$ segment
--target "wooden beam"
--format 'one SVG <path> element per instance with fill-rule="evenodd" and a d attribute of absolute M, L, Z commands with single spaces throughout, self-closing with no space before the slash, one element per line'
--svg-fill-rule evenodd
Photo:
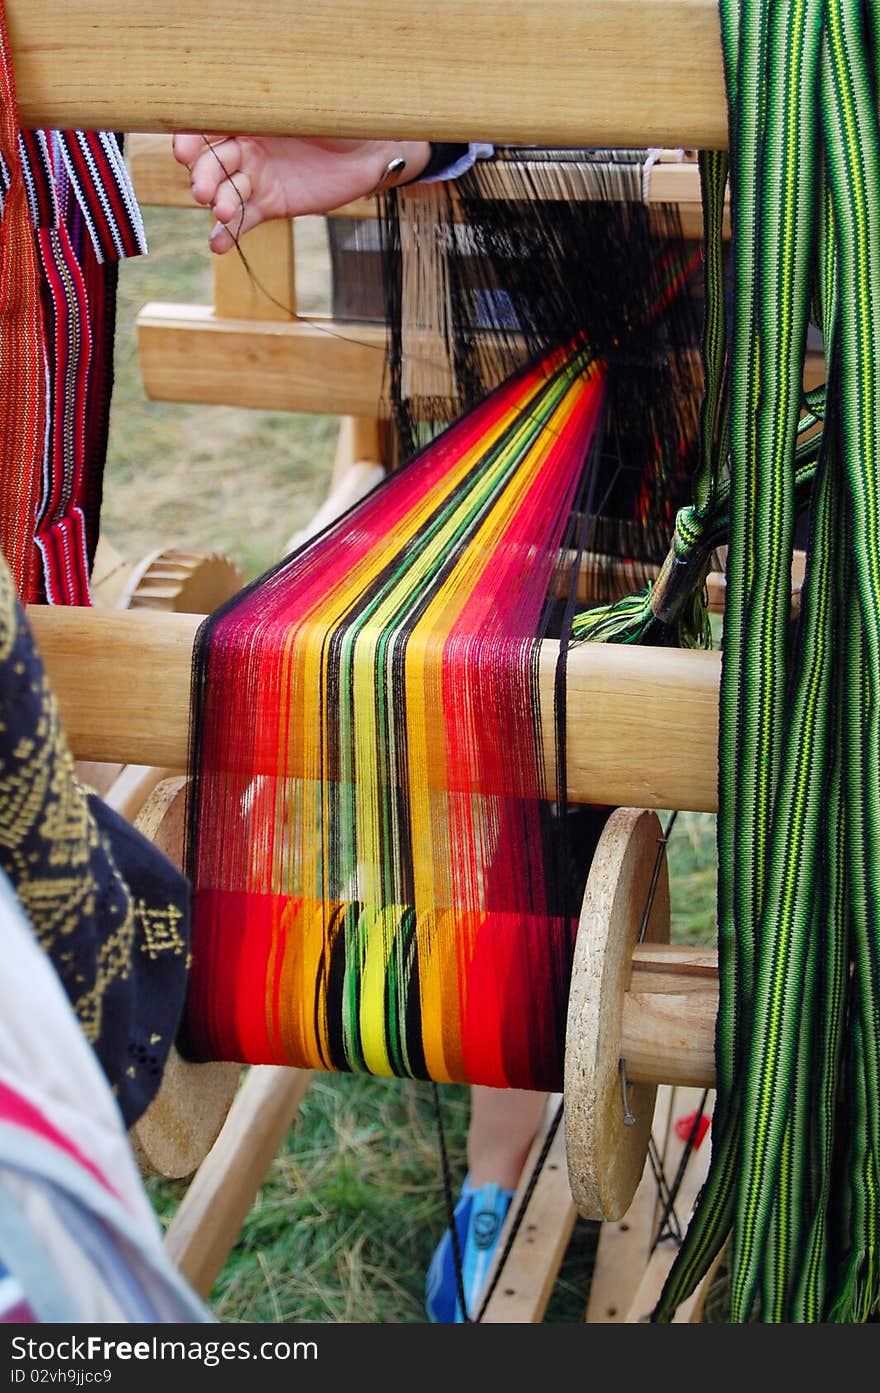
<path fill-rule="evenodd" d="M 162 0 L 5 0 L 22 119 L 26 125 L 131 131 L 222 130 L 313 135 L 632 147 L 652 146 L 723 147 L 728 137 L 716 0 L 457 0 L 261 0 L 243 7 L 232 0 L 213 0 L 208 24 L 201 7 Z"/>
<path fill-rule="evenodd" d="M 633 956 L 631 982 L 623 998 L 620 1056 L 626 1060 L 627 1078 L 631 1084 L 660 1082 L 698 1087 L 715 1085 L 715 1033 L 719 997 L 717 963 L 717 951 L 653 944 L 637 946 Z M 655 968 L 664 955 L 669 959 L 669 975 L 646 967 L 640 955 L 646 946 L 655 958 Z M 676 956 L 687 962 L 688 971 L 680 971 Z"/>
<path fill-rule="evenodd" d="M 482 1317 L 482 1323 L 536 1323 L 542 1320 L 577 1218 L 568 1180 L 564 1128 L 560 1125 L 554 1137 L 542 1168 L 538 1172 L 530 1198 L 509 1254 Z M 492 1284 L 498 1261 L 506 1246 L 508 1232 L 520 1211 L 556 1113 L 561 1104 L 561 1094 L 550 1094 L 542 1122 L 529 1153 L 496 1250 L 495 1260 L 487 1277 L 486 1288 Z"/>
<path fill-rule="evenodd" d="M 720 653 L 621 645 L 581 644 L 570 651 L 567 665 L 568 795 L 575 801 L 649 808 L 715 811 L 717 796 L 717 723 Z M 76 758 L 137 763 L 183 769 L 187 763 L 192 647 L 201 616 L 144 610 L 126 611 L 30 606 L 28 616 L 58 702 L 64 728 Z M 543 646 L 539 669 L 545 749 L 554 751 L 554 686 L 558 646 L 549 640 Z"/>
<path fill-rule="evenodd" d="M 338 322 L 319 316 L 285 322 L 219 317 L 209 305 L 150 302 L 143 307 L 136 320 L 139 361 L 145 393 L 154 400 L 227 405 L 250 408 L 376 417 L 382 394 L 386 332 L 384 324 L 353 321 Z M 813 350 L 805 356 L 804 387 L 814 387 L 824 380 L 824 357 Z"/>
<path fill-rule="evenodd" d="M 316 319 L 272 323 L 264 320 L 218 318 L 210 306 L 151 303 L 144 306 L 137 318 L 138 353 L 144 390 L 150 399 L 344 415 L 375 416 L 381 399 L 386 336 L 385 325 L 337 323 Z"/>
<path fill-rule="evenodd" d="M 241 238 L 241 249 L 244 261 L 235 252 L 211 258 L 214 285 L 213 304 L 214 312 L 219 318 L 256 319 L 262 321 L 291 322 L 296 316 L 294 226 L 293 220 L 273 219 L 257 226 Z"/>

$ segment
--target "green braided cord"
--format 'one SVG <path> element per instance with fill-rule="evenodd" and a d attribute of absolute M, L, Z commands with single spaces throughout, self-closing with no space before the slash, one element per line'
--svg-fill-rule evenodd
<path fill-rule="evenodd" d="M 719 846 L 719 1015 L 716 1036 L 718 1103 L 712 1166 L 737 1190 L 733 1229 L 732 1320 L 748 1319 L 761 1269 L 772 1312 L 784 1304 L 793 1244 L 787 1213 L 804 1180 L 791 1137 L 786 1141 L 801 997 L 779 991 L 792 967 L 802 983 L 810 897 L 798 885 L 796 847 L 810 855 L 818 827 L 818 798 L 805 796 L 814 742 L 820 735 L 830 670 L 820 642 L 796 687 L 790 722 L 803 736 L 783 751 L 783 708 L 788 677 L 785 651 L 794 510 L 793 459 L 811 289 L 810 268 L 815 219 L 815 175 L 810 112 L 816 98 L 821 5 L 815 0 L 769 9 L 750 0 L 738 6 L 722 0 L 721 15 L 728 88 L 744 98 L 731 116 L 734 300 L 731 388 L 731 527 L 720 725 Z M 705 1269 L 701 1256 L 720 1247 L 731 1204 L 725 1192 L 709 1204 L 705 1188 L 654 1318 L 667 1319 Z M 809 597 L 815 615 L 827 630 L 830 609 L 815 571 Z M 779 774 L 790 797 L 781 799 L 784 816 L 773 818 Z M 792 1164 L 781 1172 L 793 1183 L 780 1189 L 779 1157 L 784 1144 Z M 776 1205 L 780 1210 L 773 1243 L 763 1252 Z M 803 173 L 797 181 L 785 175 L 793 165 Z M 739 56 L 739 71 L 731 73 L 731 55 Z"/>
<path fill-rule="evenodd" d="M 867 1146 L 868 1108 L 864 1075 L 865 1047 L 859 1021 L 851 1026 L 848 1106 L 849 1142 L 846 1159 L 849 1184 L 845 1191 L 845 1202 L 839 1227 L 845 1238 L 836 1279 L 831 1290 L 826 1320 L 830 1323 L 864 1322 L 877 1313 L 878 1257 L 877 1213 L 878 1203 L 876 1170 Z"/>
<path fill-rule="evenodd" d="M 732 158 L 750 150 L 757 153 L 763 127 L 762 97 L 764 90 L 765 34 L 748 0 L 739 11 L 735 5 L 720 1 L 721 34 L 729 110 L 731 209 L 734 286 L 731 367 L 728 390 L 730 401 L 731 469 L 742 452 L 742 423 L 753 422 L 757 403 L 757 356 L 751 330 L 757 321 L 756 292 L 756 159 Z M 691 1293 L 727 1240 L 732 1218 L 737 1171 L 740 1127 L 740 1099 L 733 1086 L 736 1074 L 737 1008 L 740 979 L 738 943 L 731 930 L 733 889 L 731 873 L 730 814 L 724 821 L 719 807 L 718 828 L 719 862 L 718 899 L 719 949 L 719 1008 L 716 1029 L 716 1099 L 711 1166 L 683 1241 L 652 1317 L 656 1321 L 670 1321 L 679 1304 Z M 737 631 L 742 625 L 744 591 L 749 587 L 741 564 L 737 586 L 730 586 L 735 541 L 743 538 L 750 505 L 739 487 L 731 499 L 731 549 L 728 554 L 728 583 L 725 605 L 724 633 Z M 736 720 L 729 716 L 719 728 L 719 770 L 733 767 L 736 749 Z M 723 779 L 719 786 L 720 800 L 730 803 L 730 781 L 725 791 Z"/>
<path fill-rule="evenodd" d="M 754 449 L 750 433 L 756 417 L 759 391 L 757 345 L 752 328 L 758 321 L 757 286 L 757 185 L 758 153 L 763 135 L 766 55 L 766 34 L 751 3 L 740 7 L 722 2 L 719 7 L 722 45 L 729 99 L 731 213 L 732 223 L 731 258 L 735 291 L 733 299 L 730 381 L 731 470 L 747 447 Z M 735 826 L 736 788 L 729 780 L 719 784 L 718 850 L 719 1013 L 716 1031 L 717 1096 L 714 1150 L 721 1150 L 736 1072 L 739 1025 L 736 1003 L 740 997 L 740 946 L 732 930 L 736 886 L 731 873 L 734 857 L 732 838 Z M 729 644 L 726 635 L 741 632 L 744 598 L 749 593 L 751 557 L 745 545 L 747 519 L 754 513 L 755 498 L 744 496 L 742 486 L 732 496 L 724 625 L 728 691 L 737 692 L 740 657 L 736 644 Z M 719 766 L 721 770 L 735 767 L 739 712 L 730 708 L 719 729 Z"/>
<path fill-rule="evenodd" d="M 712 505 L 701 513 L 696 507 L 684 507 L 678 511 L 669 554 L 659 577 L 641 591 L 579 613 L 573 620 L 574 641 L 629 643 L 653 643 L 659 646 L 712 647 L 711 633 L 706 634 L 700 617 L 692 617 L 689 625 L 683 621 L 684 603 L 698 596 L 712 552 L 729 539 L 729 479 L 720 480 Z M 805 410 L 801 417 L 796 453 L 795 485 L 798 501 L 811 493 L 821 437 L 814 432 L 824 413 L 823 387 L 810 394 L 816 410 Z"/>
<path fill-rule="evenodd" d="M 876 755 L 880 747 L 880 411 L 880 301 L 880 230 L 877 226 L 875 195 L 880 177 L 880 152 L 872 63 L 862 25 L 864 8 L 850 0 L 829 0 L 823 61 L 823 126 L 828 154 L 828 177 L 839 235 L 840 298 L 847 312 L 841 315 L 840 352 L 841 446 L 848 487 L 850 539 L 857 602 L 847 609 L 849 684 L 847 706 L 845 785 L 849 818 L 850 922 L 855 1010 L 858 1019 L 867 1135 L 863 1168 L 857 1182 L 866 1187 L 864 1233 L 854 1233 L 855 1256 L 870 1273 L 862 1288 L 870 1309 L 880 1303 L 877 1281 L 876 1221 L 877 1167 L 880 1156 L 880 965 L 878 877 L 880 870 L 880 772 Z"/>
<path fill-rule="evenodd" d="M 821 6 L 818 0 L 802 0 L 791 6 L 760 7 L 754 18 L 767 28 L 766 119 L 758 188 L 760 317 L 753 331 L 759 349 L 760 390 L 753 448 L 748 448 L 750 422 L 731 420 L 732 456 L 739 438 L 745 446 L 732 465 L 734 494 L 750 500 L 739 541 L 732 527 L 731 551 L 752 560 L 741 629 L 724 637 L 740 657 L 737 665 L 722 664 L 722 722 L 736 710 L 736 757 L 721 768 L 720 788 L 732 788 L 734 923 L 740 966 L 737 1052 L 743 1098 L 739 1175 L 731 1254 L 731 1321 L 748 1320 L 763 1267 L 777 1302 L 785 1300 L 792 1236 L 771 1255 L 762 1252 L 775 1205 L 787 1205 L 779 1158 L 790 1123 L 799 1047 L 810 1037 L 802 1028 L 806 960 L 813 902 L 812 883 L 801 871 L 815 862 L 821 805 L 821 783 L 810 775 L 827 742 L 832 640 L 830 586 L 820 571 L 821 555 L 811 566 L 808 600 L 812 623 L 802 627 L 800 661 L 786 722 L 788 674 L 786 647 L 794 508 L 791 460 L 800 398 L 810 298 L 816 199 L 814 119 L 818 88 Z"/>
<path fill-rule="evenodd" d="M 810 968 L 818 974 L 812 1075 L 803 1085 L 813 1093 L 812 1135 L 805 1140 L 804 1155 L 808 1156 L 812 1188 L 804 1211 L 810 1218 L 804 1237 L 789 1308 L 780 1318 L 803 1322 L 821 1321 L 829 1278 L 830 1247 L 829 1214 L 832 1195 L 836 1113 L 843 1041 L 848 964 L 847 880 L 845 851 L 846 817 L 842 783 L 842 704 L 846 679 L 844 665 L 837 663 L 834 676 L 832 750 L 827 766 L 823 804 L 828 836 L 820 866 L 816 932 L 811 943 Z M 836 459 L 828 461 L 817 488 L 810 550 L 827 555 L 834 545 L 837 561 L 834 594 L 846 593 L 846 553 L 842 541 L 841 481 Z"/>
<path fill-rule="evenodd" d="M 731 1233 L 730 1320 L 749 1320 L 758 1304 L 764 1321 L 865 1321 L 880 1310 L 880 760 L 880 295 L 880 231 L 873 192 L 880 188 L 877 77 L 880 0 L 795 0 L 786 6 L 721 0 L 722 33 L 731 110 L 734 303 L 730 372 L 731 526 L 719 742 L 719 1017 L 716 1041 L 719 1100 L 710 1173 L 654 1317 L 667 1320 Z M 796 458 L 806 436 L 797 419 L 809 304 L 821 313 L 829 370 L 811 529 L 796 654 L 789 665 L 785 643 Z M 826 185 L 815 165 L 821 149 Z"/>
<path fill-rule="evenodd" d="M 880 532 L 880 0 L 719 0 L 730 136 L 732 315 L 726 324 L 719 207 L 726 160 L 716 153 L 701 156 L 706 240 L 705 394 L 700 425 L 701 459 L 692 508 L 680 511 L 667 564 L 649 591 L 577 617 L 576 634 L 594 641 L 701 642 L 701 610 L 695 599 L 713 549 L 730 531 L 719 730 L 718 892 L 719 991 L 712 1163 L 685 1237 L 652 1319 L 669 1320 L 730 1237 L 730 1319 L 776 1321 L 865 1321 L 880 1309 Z M 812 487 L 811 531 L 795 653 L 789 653 L 790 568 L 798 493 Z M 824 327 L 827 386 L 804 396 L 801 387 L 810 312 Z"/>
<path fill-rule="evenodd" d="M 812 1081 L 814 1101 L 811 1171 L 815 1182 L 805 1211 L 810 1217 L 792 1293 L 790 1311 L 781 1318 L 800 1323 L 822 1321 L 828 1286 L 831 1255 L 830 1215 L 832 1195 L 835 1134 L 834 1123 L 841 1060 L 848 959 L 841 946 L 846 942 L 846 877 L 839 872 L 844 862 L 843 831 L 843 808 L 838 776 L 836 794 L 830 790 L 826 811 L 832 833 L 838 836 L 825 867 L 823 915 L 827 932 L 818 944 L 820 987 L 820 1008 L 817 1014 L 816 1037 L 826 1046 L 817 1062 Z"/>
<path fill-rule="evenodd" d="M 704 281 L 705 291 L 701 355 L 704 383 L 700 415 L 700 441 L 699 464 L 694 485 L 695 513 L 700 516 L 711 507 L 722 480 L 727 478 L 726 461 L 728 454 L 725 382 L 727 354 L 727 326 L 725 286 L 723 223 L 729 162 L 727 151 L 702 151 L 699 157 L 700 178 L 703 214 Z"/>

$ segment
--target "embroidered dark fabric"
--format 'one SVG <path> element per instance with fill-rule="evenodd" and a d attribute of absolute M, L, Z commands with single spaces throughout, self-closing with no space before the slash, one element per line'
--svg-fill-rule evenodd
<path fill-rule="evenodd" d="M 156 1093 L 183 1011 L 189 959 L 190 891 L 186 878 L 163 853 L 80 783 L 39 654 L 5 562 L 0 557 L 0 859 L 39 942 L 48 955 L 112 1087 L 127 1127 L 141 1116 Z"/>

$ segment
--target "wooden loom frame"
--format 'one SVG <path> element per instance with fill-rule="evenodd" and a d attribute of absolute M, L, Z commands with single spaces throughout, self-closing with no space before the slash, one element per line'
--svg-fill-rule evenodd
<path fill-rule="evenodd" d="M 727 143 L 716 0 L 543 0 L 538 8 L 524 0 L 450 0 L 440 9 L 426 0 L 311 0 L 310 5 L 273 0 L 242 13 L 227 0 L 214 4 L 209 30 L 168 0 L 142 0 L 130 8 L 114 0 L 7 0 L 6 7 L 22 120 L 28 125 L 147 131 L 235 128 L 258 132 L 469 139 L 542 144 L 719 146 Z M 597 700 L 613 715 L 601 745 L 573 775 L 590 801 L 647 807 L 714 809 L 718 655 L 603 650 L 578 661 L 570 675 L 570 723 L 575 728 L 579 701 L 595 715 Z M 78 757 L 184 767 L 191 627 L 187 617 L 32 612 L 31 621 L 59 699 L 66 732 Z M 166 699 L 145 725 L 137 693 L 143 663 Z M 337 48 L 339 9 L 345 10 L 345 49 Z M 357 409 L 360 399 L 348 392 L 337 409 Z M 503 71 L 504 83 L 485 83 L 485 73 Z M 109 699 L 104 710 L 94 707 L 96 691 Z"/>

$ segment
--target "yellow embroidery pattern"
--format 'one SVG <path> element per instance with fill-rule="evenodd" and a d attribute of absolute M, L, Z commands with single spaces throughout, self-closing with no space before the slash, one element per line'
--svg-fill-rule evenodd
<path fill-rule="evenodd" d="M 180 910 L 174 905 L 169 905 L 163 910 L 150 907 L 140 898 L 136 904 L 135 911 L 142 933 L 140 951 L 154 960 L 167 951 L 178 957 L 187 953 L 186 941 L 181 931 L 183 916 Z"/>

